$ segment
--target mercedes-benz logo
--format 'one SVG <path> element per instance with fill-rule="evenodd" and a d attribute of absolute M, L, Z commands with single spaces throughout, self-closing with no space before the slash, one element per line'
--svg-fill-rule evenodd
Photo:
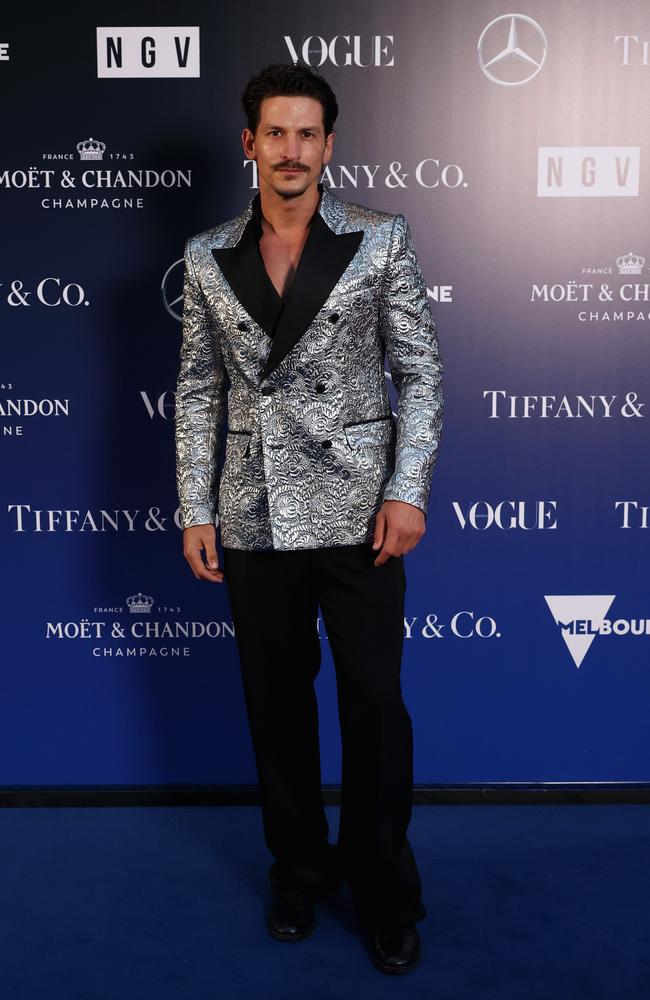
<path fill-rule="evenodd" d="M 164 307 L 173 318 L 180 322 L 182 321 L 183 299 L 183 293 L 184 259 L 182 256 L 168 268 L 163 276 L 161 284 L 161 290 Z"/>
<path fill-rule="evenodd" d="M 517 86 L 529 82 L 541 69 L 545 62 L 547 47 L 547 39 L 541 26 L 531 17 L 521 14 L 512 13 L 499 16 L 490 22 L 483 30 L 478 40 L 477 51 L 479 66 L 488 79 L 502 86 Z M 519 34 L 521 30 L 528 52 L 519 45 Z M 507 26 L 507 40 L 504 48 L 503 43 L 506 24 L 501 22 L 510 22 Z M 494 51 L 497 45 L 501 46 L 498 51 Z"/>

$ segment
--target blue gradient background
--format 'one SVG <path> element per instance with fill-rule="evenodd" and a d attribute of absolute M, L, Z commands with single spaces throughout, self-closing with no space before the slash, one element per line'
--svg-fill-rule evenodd
<path fill-rule="evenodd" d="M 326 8 L 246 1 L 231 3 L 99 3 L 90 7 L 34 5 L 5 13 L 1 37 L 10 43 L 10 61 L 0 65 L 4 125 L 0 172 L 34 166 L 81 171 L 80 161 L 44 162 L 43 152 L 70 151 L 91 134 L 135 161 L 95 166 L 192 169 L 192 188 L 146 190 L 144 210 L 43 210 L 40 191 L 1 189 L 3 236 L 0 246 L 0 321 L 2 325 L 2 398 L 70 398 L 70 418 L 25 418 L 23 437 L 2 437 L 3 669 L 0 675 L 0 785 L 255 784 L 256 777 L 233 636 L 189 641 L 191 656 L 179 659 L 92 657 L 92 646 L 117 648 L 119 643 L 45 639 L 47 622 L 129 618 L 93 612 L 140 591 L 179 611 L 153 618 L 232 623 L 225 587 L 195 581 L 182 557 L 180 529 L 172 522 L 176 504 L 172 414 L 150 418 L 141 398 L 173 391 L 178 367 L 181 325 L 165 308 L 161 288 L 164 272 L 181 257 L 185 238 L 239 213 L 254 193 L 242 153 L 240 95 L 247 78 L 268 63 L 290 61 L 284 37 L 393 34 L 395 67 L 321 67 L 340 103 L 332 165 L 381 164 L 378 179 L 397 160 L 408 173 L 406 188 L 335 188 L 340 198 L 407 215 L 428 287 L 452 286 L 452 302 L 432 303 L 445 367 L 445 421 L 424 540 L 407 558 L 407 619 L 418 618 L 404 651 L 403 686 L 415 733 L 415 783 L 439 785 L 472 782 L 647 782 L 650 778 L 648 726 L 650 637 L 597 637 L 577 670 L 544 600 L 544 594 L 616 594 L 610 617 L 650 618 L 647 530 L 621 530 L 617 499 L 650 504 L 647 419 L 490 419 L 485 389 L 520 395 L 637 394 L 650 400 L 648 322 L 581 323 L 574 304 L 531 302 L 531 285 L 582 279 L 585 266 L 611 265 L 629 249 L 648 256 L 648 112 L 650 66 L 622 66 L 614 35 L 650 36 L 650 8 L 636 0 L 619 9 L 604 1 L 522 3 L 516 9 L 540 22 L 549 43 L 545 66 L 533 80 L 519 87 L 497 87 L 478 68 L 475 45 L 486 24 L 509 9 L 492 2 L 329 3 Z M 200 25 L 200 79 L 96 79 L 95 25 Z M 537 198 L 538 146 L 631 145 L 642 147 L 639 198 Z M 15 503 L 40 509 L 161 509 L 164 532 L 15 532 Z M 500 500 L 557 501 L 556 530 L 462 530 L 451 505 Z M 340 753 L 334 672 L 325 635 L 319 681 L 324 783 L 340 782 Z M 31 289 L 48 274 L 84 285 L 89 306 L 12 308 L 7 302 L 12 279 Z M 415 183 L 414 166 L 427 157 L 461 165 L 465 187 L 425 189 Z M 451 637 L 448 621 L 461 610 L 495 618 L 500 638 Z M 427 614 L 446 624 L 441 639 L 421 636 Z M 602 276 L 610 285 L 647 280 L 648 266 L 640 277 Z M 174 270 L 165 294 L 180 295 L 180 263 Z M 277 630 L 292 629 L 290 605 Z"/>

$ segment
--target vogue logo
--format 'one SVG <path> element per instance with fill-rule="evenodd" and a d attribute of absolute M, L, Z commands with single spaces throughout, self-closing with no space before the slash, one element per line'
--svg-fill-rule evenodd
<path fill-rule="evenodd" d="M 364 68 L 396 65 L 392 49 L 394 42 L 394 36 L 385 35 L 365 36 L 357 36 L 337 35 L 328 41 L 321 36 L 307 36 L 298 48 L 289 34 L 284 39 L 294 65 L 301 58 L 304 63 L 316 67 L 329 63 L 334 66 L 355 66 Z"/>
<path fill-rule="evenodd" d="M 140 395 L 146 409 L 147 414 L 151 420 L 159 416 L 165 420 L 174 419 L 175 413 L 175 393 L 170 390 L 166 390 L 156 395 L 151 396 L 146 390 L 140 390 Z"/>
<path fill-rule="evenodd" d="M 458 501 L 453 501 L 452 506 L 462 529 L 468 526 L 476 530 L 485 530 L 494 526 L 503 530 L 519 529 L 530 530 L 557 527 L 556 513 L 558 501 L 536 501 L 532 503 L 523 500 L 517 501 L 511 500 L 500 502 L 494 506 L 485 501 L 478 501 L 464 511 Z"/>

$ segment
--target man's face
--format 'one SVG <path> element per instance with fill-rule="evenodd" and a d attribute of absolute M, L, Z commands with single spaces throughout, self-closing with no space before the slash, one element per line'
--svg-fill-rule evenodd
<path fill-rule="evenodd" d="M 320 102 L 314 98 L 302 96 L 279 96 L 263 99 L 260 111 L 260 120 L 255 136 L 247 127 L 241 135 L 246 156 L 257 161 L 258 181 L 260 189 L 267 185 L 282 197 L 291 198 L 301 195 L 311 186 L 318 183 L 324 167 L 331 158 L 334 133 L 325 138 L 323 119 L 323 108 Z"/>

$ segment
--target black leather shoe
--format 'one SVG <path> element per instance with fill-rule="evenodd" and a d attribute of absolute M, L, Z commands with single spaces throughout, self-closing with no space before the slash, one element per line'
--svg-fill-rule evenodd
<path fill-rule="evenodd" d="M 370 929 L 370 955 L 375 966 L 383 972 L 393 974 L 408 972 L 415 968 L 420 958 L 421 952 L 420 938 L 414 924 L 404 925 L 376 925 Z"/>
<path fill-rule="evenodd" d="M 303 940 L 315 927 L 314 902 L 305 894 L 297 890 L 287 897 L 274 895 L 266 911 L 266 921 L 269 932 L 276 940 L 289 941 Z"/>

